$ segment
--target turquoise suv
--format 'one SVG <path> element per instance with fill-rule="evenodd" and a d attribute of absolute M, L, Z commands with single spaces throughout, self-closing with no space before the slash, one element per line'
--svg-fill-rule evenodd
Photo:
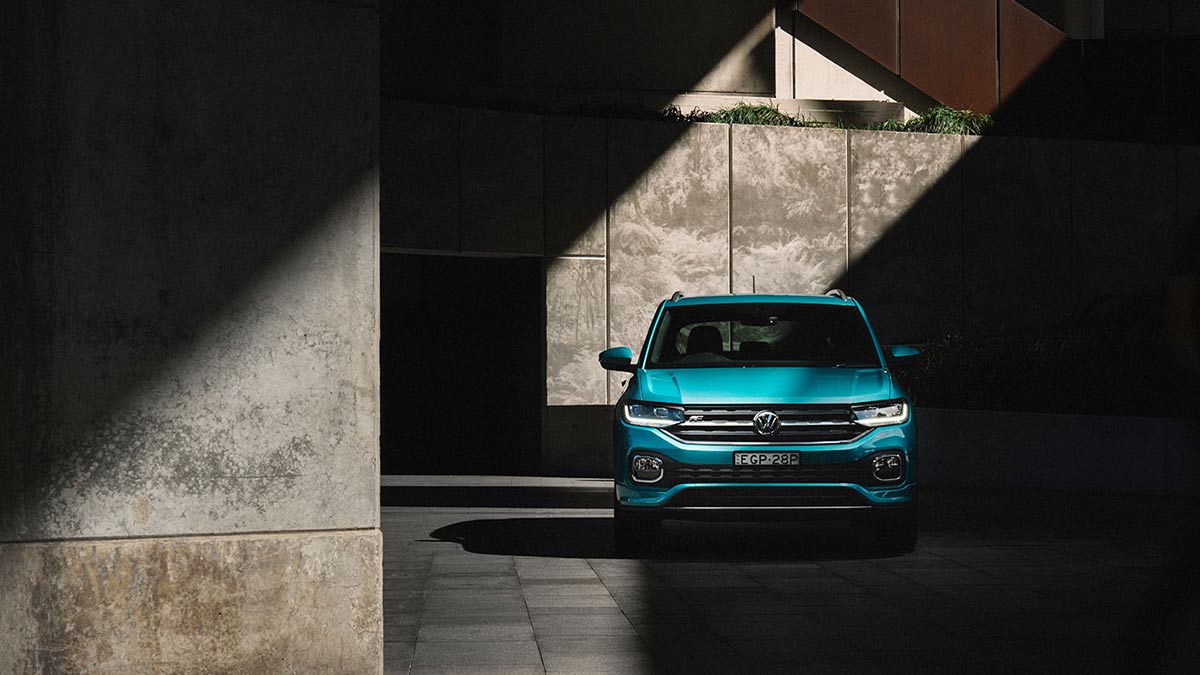
<path fill-rule="evenodd" d="M 913 551 L 917 538 L 916 429 L 911 402 L 892 376 L 891 365 L 917 356 L 917 349 L 902 345 L 882 349 L 859 303 L 838 290 L 823 296 L 739 295 L 685 298 L 679 293 L 660 304 L 637 363 L 628 347 L 609 348 L 598 357 L 603 368 L 633 375 L 614 410 L 614 542 L 621 553 L 642 552 L 653 542 L 664 519 L 722 519 L 745 520 L 812 515 L 846 517 L 866 528 L 873 541 L 892 551 Z"/>

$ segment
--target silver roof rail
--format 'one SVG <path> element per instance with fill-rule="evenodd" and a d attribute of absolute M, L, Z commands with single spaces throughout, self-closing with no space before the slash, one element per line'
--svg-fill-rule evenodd
<path fill-rule="evenodd" d="M 684 297 L 684 294 L 680 291 L 676 291 L 671 295 L 670 301 L 675 302 Z"/>
<path fill-rule="evenodd" d="M 847 295 L 844 291 L 834 288 L 836 289 L 831 289 L 824 294 L 828 296 L 836 297 L 844 301 L 848 301 L 852 299 L 851 297 Z"/>

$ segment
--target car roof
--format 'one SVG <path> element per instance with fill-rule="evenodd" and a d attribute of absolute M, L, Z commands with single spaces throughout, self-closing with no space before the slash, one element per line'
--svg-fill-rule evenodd
<path fill-rule="evenodd" d="M 675 306 L 714 305 L 752 303 L 772 303 L 853 306 L 857 304 L 851 299 L 843 299 L 838 297 L 826 295 L 780 295 L 758 294 L 745 294 L 741 295 L 730 295 L 683 297 L 675 301 L 667 300 L 666 306 Z"/>

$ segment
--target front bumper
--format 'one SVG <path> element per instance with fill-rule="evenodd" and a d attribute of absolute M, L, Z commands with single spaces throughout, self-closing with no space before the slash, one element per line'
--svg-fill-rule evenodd
<path fill-rule="evenodd" d="M 614 483 L 618 508 L 661 512 L 672 517 L 719 517 L 723 514 L 740 516 L 770 512 L 822 512 L 835 513 L 903 507 L 912 503 L 916 494 L 916 426 L 913 418 L 903 424 L 878 428 L 851 442 L 807 445 L 718 445 L 685 443 L 657 429 L 633 426 L 618 418 L 614 422 Z M 801 469 L 778 472 L 788 480 L 773 480 L 770 471 L 732 472 L 734 452 L 800 452 Z M 885 485 L 863 477 L 862 462 L 881 451 L 900 452 L 905 458 L 905 474 L 899 481 Z M 665 479 L 654 484 L 634 483 L 629 474 L 629 460 L 636 454 L 654 455 L 665 459 Z"/>

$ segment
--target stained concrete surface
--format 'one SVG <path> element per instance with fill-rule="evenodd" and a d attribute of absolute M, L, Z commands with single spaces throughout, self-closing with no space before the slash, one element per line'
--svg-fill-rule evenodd
<path fill-rule="evenodd" d="M 629 346 L 638 353 L 657 304 L 677 290 L 690 295 L 723 294 L 729 292 L 729 125 L 708 124 L 680 125 L 661 122 L 613 122 L 609 131 L 609 193 L 614 195 L 609 218 L 608 243 L 609 343 Z M 610 377 L 610 401 L 620 396 L 619 378 Z"/>
<path fill-rule="evenodd" d="M 1155 610 L 1178 611 L 1182 605 L 1161 594 L 1172 572 L 1176 546 L 1187 542 L 1181 503 L 1155 499 L 1042 492 L 959 492 L 926 490 L 922 504 L 922 536 L 916 553 L 884 558 L 839 523 L 736 525 L 669 522 L 656 552 L 647 559 L 616 558 L 610 545 L 611 513 L 608 509 L 383 507 L 385 672 L 822 672 L 1119 672 L 1124 668 L 1183 672 L 1197 654 L 1196 615 L 1183 612 L 1178 630 L 1152 635 L 1141 630 Z M 1180 650 L 1178 660 L 1161 663 L 1154 660 L 1168 644 Z"/>
<path fill-rule="evenodd" d="M 0 605 L 0 673 L 59 673 L 378 672 L 382 649 L 380 552 L 379 530 L 341 532 L 126 539 L 0 545 L 0 585 L 5 596 Z"/>
<path fill-rule="evenodd" d="M 24 105 L 53 109 L 18 129 L 44 141 L 30 153 L 46 155 L 23 210 L 4 223 L 18 263 L 1 271 L 0 339 L 5 345 L 0 413 L 0 541 L 374 527 L 376 521 L 378 172 L 377 13 L 371 5 L 281 2 L 267 6 L 122 3 L 104 6 L 65 1 L 42 4 L 21 26 L 32 42 L 22 67 L 41 69 Z"/>
<path fill-rule="evenodd" d="M 822 294 L 847 270 L 847 132 L 843 130 L 796 128 L 777 129 L 764 126 L 732 125 L 731 221 L 732 291 L 738 293 Z"/>
<path fill-rule="evenodd" d="M 850 135 L 849 193 L 850 232 L 849 239 L 850 267 L 845 283 L 850 292 L 864 303 L 875 329 L 887 341 L 915 340 L 957 329 L 961 325 L 962 287 L 961 172 L 956 166 L 961 156 L 962 136 L 852 131 Z"/>
<path fill-rule="evenodd" d="M 607 347 L 607 320 L 606 265 L 604 260 L 587 258 L 557 258 L 547 262 L 545 272 L 546 306 L 545 310 L 546 342 L 546 405 L 551 406 L 578 405 L 604 405 L 607 401 L 605 371 L 598 366 L 596 355 Z"/>

